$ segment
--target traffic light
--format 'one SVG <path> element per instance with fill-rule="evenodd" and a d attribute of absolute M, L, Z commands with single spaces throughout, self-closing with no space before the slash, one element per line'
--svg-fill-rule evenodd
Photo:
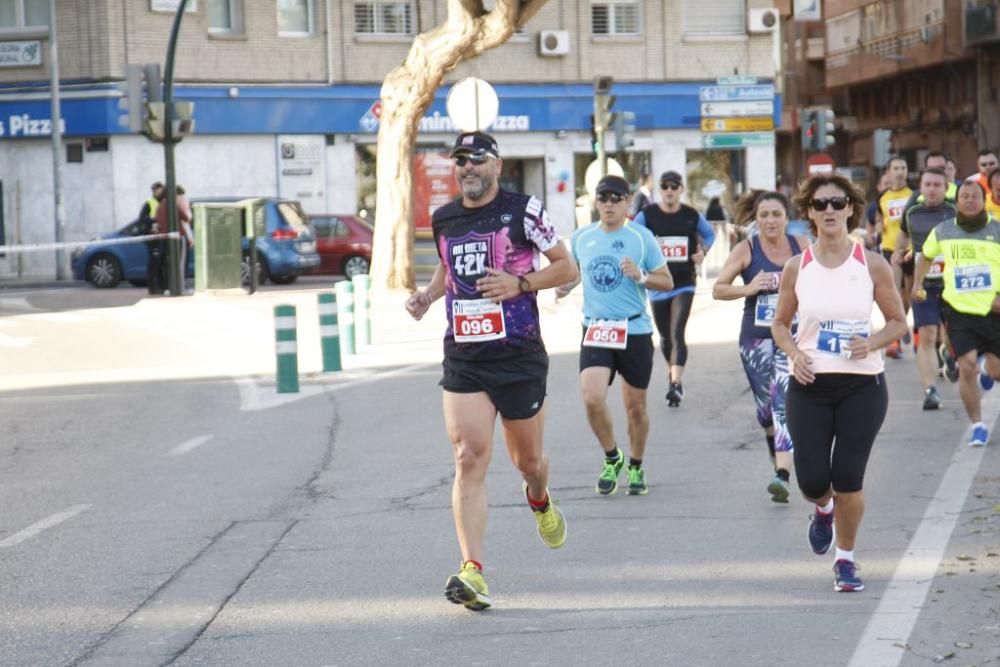
<path fill-rule="evenodd" d="M 834 121 L 835 117 L 834 111 L 830 109 L 823 109 L 815 111 L 818 129 L 816 144 L 818 150 L 823 151 L 835 144 L 836 139 L 834 135 L 836 129 Z"/>
<path fill-rule="evenodd" d="M 125 113 L 118 118 L 119 125 L 135 132 L 140 132 L 143 128 L 144 109 L 143 104 L 143 70 L 141 65 L 134 65 L 128 64 L 125 69 L 125 78 L 123 95 L 118 102 L 118 108 Z"/>
<path fill-rule="evenodd" d="M 591 136 L 590 145 L 595 156 L 597 154 L 600 142 L 597 130 L 597 127 L 594 114 L 590 114 L 589 118 L 590 120 L 590 128 Z"/>
<path fill-rule="evenodd" d="M 592 133 L 594 141 L 594 152 L 600 157 L 606 154 L 605 134 L 610 128 L 613 118 L 611 110 L 615 102 L 615 97 L 609 94 L 613 83 L 613 78 L 609 76 L 597 76 L 594 81 L 594 113 L 592 117 Z"/>
<path fill-rule="evenodd" d="M 626 150 L 635 144 L 634 135 L 636 129 L 635 120 L 635 113 L 630 111 L 620 111 L 614 115 L 613 126 L 616 139 L 616 151 L 622 151 Z"/>
<path fill-rule="evenodd" d="M 172 126 L 172 135 L 174 139 L 178 140 L 193 133 L 195 126 L 195 121 L 193 117 L 194 106 L 194 102 L 188 101 L 173 101 Z"/>
<path fill-rule="evenodd" d="M 820 150 L 818 139 L 819 132 L 818 111 L 812 108 L 799 109 L 799 120 L 801 135 L 801 143 L 803 151 L 813 151 Z"/>
<path fill-rule="evenodd" d="M 144 123 L 143 131 L 150 140 L 157 141 L 164 141 L 166 134 L 165 129 L 165 103 L 161 101 L 155 101 L 145 103 L 146 117 Z"/>

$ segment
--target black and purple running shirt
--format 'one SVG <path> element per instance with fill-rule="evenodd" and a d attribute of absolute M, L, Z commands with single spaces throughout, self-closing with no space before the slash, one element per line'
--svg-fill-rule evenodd
<path fill-rule="evenodd" d="M 432 218 L 432 229 L 438 253 L 445 270 L 446 306 L 448 325 L 444 340 L 445 355 L 456 359 L 483 360 L 503 358 L 545 350 L 540 331 L 536 294 L 524 293 L 495 305 L 486 300 L 476 288 L 476 281 L 487 275 L 486 268 L 495 268 L 519 277 L 539 268 L 539 253 L 548 251 L 559 243 L 559 237 L 540 200 L 531 196 L 500 190 L 493 201 L 481 208 L 465 208 L 459 199 L 437 209 Z"/>

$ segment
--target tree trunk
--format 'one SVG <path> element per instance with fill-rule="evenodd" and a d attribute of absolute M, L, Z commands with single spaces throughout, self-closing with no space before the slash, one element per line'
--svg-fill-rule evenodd
<path fill-rule="evenodd" d="M 538 11 L 547 0 L 497 0 L 494 10 L 486 12 L 481 0 L 448 0 L 448 14 L 445 23 L 427 32 L 416 36 L 405 62 L 387 75 L 382 85 L 376 172 L 376 210 L 371 275 L 372 287 L 394 289 L 415 287 L 413 260 L 414 238 L 412 176 L 412 164 L 418 125 L 446 74 L 461 62 L 506 42 L 514 31 Z"/>

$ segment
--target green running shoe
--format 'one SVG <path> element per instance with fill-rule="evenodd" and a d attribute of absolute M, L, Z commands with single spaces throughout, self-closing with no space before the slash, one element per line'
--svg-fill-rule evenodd
<path fill-rule="evenodd" d="M 772 502 L 781 503 L 788 503 L 789 494 L 788 485 L 781 477 L 776 474 L 767 487 L 767 491 L 771 494 L 771 498 Z"/>
<path fill-rule="evenodd" d="M 597 494 L 608 495 L 614 494 L 618 486 L 618 477 L 624 465 L 625 461 L 622 451 L 616 448 L 618 455 L 617 463 L 609 463 L 605 460 L 604 468 L 598 480 L 596 487 Z"/>
<path fill-rule="evenodd" d="M 644 470 L 640 467 L 629 466 L 628 471 L 628 479 L 629 483 L 627 491 L 627 495 L 647 495 L 648 489 L 645 479 Z"/>
<path fill-rule="evenodd" d="M 537 525 L 538 533 L 543 543 L 548 547 L 554 549 L 561 547 L 566 540 L 567 530 L 565 518 L 563 514 L 555 504 L 547 490 L 549 498 L 548 507 L 543 511 L 532 509 Z M 527 483 L 523 482 L 523 490 L 527 501 L 528 498 Z"/>
<path fill-rule="evenodd" d="M 471 562 L 464 562 L 459 572 L 446 580 L 445 595 L 448 600 L 456 604 L 462 604 L 468 609 L 474 611 L 481 611 L 491 606 L 491 600 L 489 596 L 488 587 L 480 570 Z"/>

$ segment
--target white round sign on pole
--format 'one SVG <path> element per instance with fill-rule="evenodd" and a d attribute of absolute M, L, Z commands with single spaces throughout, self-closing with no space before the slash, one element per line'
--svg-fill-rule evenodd
<path fill-rule="evenodd" d="M 588 166 L 585 172 L 585 188 L 588 194 L 593 198 L 596 194 L 596 187 L 601 178 L 600 167 L 598 162 L 595 158 Z M 624 170 L 620 164 L 613 158 L 607 158 L 607 175 L 612 175 L 624 177 Z"/>
<path fill-rule="evenodd" d="M 499 100 L 493 87 L 486 81 L 473 77 L 468 77 L 454 84 L 449 91 L 446 100 L 446 106 L 447 112 L 456 130 L 463 132 L 468 132 L 484 130 L 494 122 L 498 114 L 499 108 Z"/>

